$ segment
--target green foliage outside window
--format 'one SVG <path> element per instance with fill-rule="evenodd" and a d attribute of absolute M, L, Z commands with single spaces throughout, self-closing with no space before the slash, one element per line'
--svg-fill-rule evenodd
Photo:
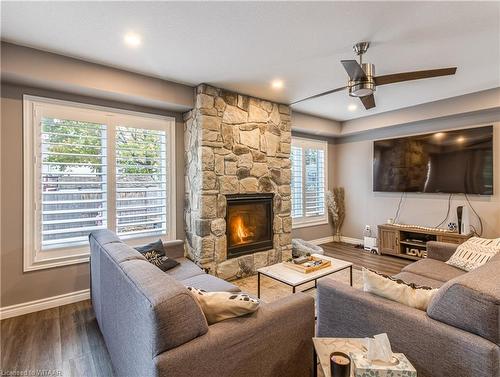
<path fill-rule="evenodd" d="M 87 167 L 93 172 L 101 172 L 101 166 L 89 165 L 90 164 L 101 164 L 101 158 L 100 156 L 103 143 L 102 135 L 104 130 L 101 125 L 92 123 L 69 120 L 54 119 L 44 118 L 42 121 L 43 142 L 54 144 L 47 147 L 47 152 L 60 154 L 49 154 L 44 157 L 44 161 L 63 164 L 59 166 L 59 170 L 63 172 L 69 170 L 73 167 Z"/>
<path fill-rule="evenodd" d="M 103 125 L 87 122 L 67 120 L 44 118 L 42 122 L 45 143 L 50 143 L 45 151 L 58 154 L 45 154 L 44 162 L 59 163 L 58 170 L 63 172 L 68 171 L 75 167 L 85 167 L 96 173 L 101 172 L 102 168 L 96 164 L 103 164 L 102 149 L 105 145 L 105 139 L 106 131 Z M 155 175 L 161 173 L 161 151 L 164 141 L 163 136 L 156 133 L 148 132 L 144 130 L 125 127 L 118 127 L 116 133 L 116 163 L 120 166 L 118 174 L 136 174 Z"/>
<path fill-rule="evenodd" d="M 150 174 L 155 175 L 161 173 L 161 158 L 162 136 L 155 133 L 144 131 L 146 130 L 118 127 L 116 134 L 116 160 L 117 165 L 122 165 L 120 173 L 137 174 Z"/>

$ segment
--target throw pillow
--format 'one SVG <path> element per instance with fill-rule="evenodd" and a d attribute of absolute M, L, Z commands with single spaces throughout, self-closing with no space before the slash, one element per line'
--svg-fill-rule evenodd
<path fill-rule="evenodd" d="M 455 252 L 446 263 L 457 268 L 467 271 L 470 271 L 479 267 L 487 262 L 498 253 L 500 252 L 500 238 L 494 239 L 486 239 L 477 237 L 473 237 L 458 246 Z"/>
<path fill-rule="evenodd" d="M 223 320 L 240 316 L 255 312 L 259 308 L 260 301 L 243 293 L 219 292 L 208 292 L 192 287 L 187 287 L 188 289 L 196 299 L 200 305 L 206 317 L 208 323 L 212 324 Z"/>
<path fill-rule="evenodd" d="M 163 243 L 161 239 L 159 240 L 148 244 L 143 246 L 136 247 L 135 249 L 141 253 L 149 262 L 153 264 L 159 268 L 163 271 L 166 271 L 179 265 L 179 263 L 173 259 L 167 257 L 164 250 Z"/>
<path fill-rule="evenodd" d="M 438 290 L 424 286 L 419 286 L 413 283 L 408 283 L 396 278 L 363 268 L 362 272 L 363 276 L 363 290 L 370 293 L 401 303 L 407 306 L 419 309 L 425 311 L 430 301 Z"/>

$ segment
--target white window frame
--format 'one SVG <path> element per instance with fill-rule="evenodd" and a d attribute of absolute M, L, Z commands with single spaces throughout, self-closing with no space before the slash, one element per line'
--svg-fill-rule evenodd
<path fill-rule="evenodd" d="M 303 202 L 304 216 L 292 218 L 292 228 L 294 229 L 328 224 L 328 212 L 326 206 L 326 199 L 325 202 L 325 206 L 324 215 L 305 217 L 305 197 L 304 199 L 305 192 L 305 154 L 303 151 L 302 168 L 302 182 L 303 186 L 302 191 L 303 196 L 302 200 Z M 328 142 L 324 140 L 320 140 L 297 137 L 292 137 L 292 146 L 304 149 L 310 148 L 311 149 L 323 149 L 325 161 L 324 162 L 324 179 L 325 195 L 328 181 Z"/>
<path fill-rule="evenodd" d="M 90 253 L 88 244 L 47 250 L 41 250 L 41 205 L 36 203 L 41 196 L 39 176 L 41 162 L 38 153 L 38 146 L 40 135 L 40 122 L 42 114 L 49 115 L 52 111 L 55 117 L 59 117 L 66 112 L 71 119 L 102 123 L 106 124 L 108 135 L 115 130 L 119 123 L 126 124 L 133 119 L 131 126 L 162 130 L 167 132 L 167 174 L 170 178 L 167 187 L 167 217 L 168 225 L 167 234 L 161 235 L 161 239 L 170 240 L 175 239 L 176 230 L 175 143 L 175 118 L 112 108 L 34 96 L 23 95 L 23 165 L 24 169 L 23 198 L 24 203 L 23 214 L 24 221 L 23 236 L 23 262 L 24 272 L 88 262 Z M 108 165 L 107 184 L 108 191 L 107 195 L 108 211 L 107 221 L 108 229 L 115 230 L 115 204 L 110 199 L 115 197 L 115 167 L 113 162 Z M 127 243 L 131 245 L 139 245 L 158 239 L 160 236 L 147 236 L 145 237 L 127 238 Z M 108 154 L 114 162 L 114 144 L 108 136 Z"/>

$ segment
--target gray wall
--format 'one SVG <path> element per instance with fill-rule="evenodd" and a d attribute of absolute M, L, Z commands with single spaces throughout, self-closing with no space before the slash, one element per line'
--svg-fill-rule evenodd
<path fill-rule="evenodd" d="M 1 77 L 3 82 L 11 82 L 32 87 L 37 87 L 115 101 L 125 102 L 130 104 L 180 112 L 190 110 L 193 105 L 193 87 L 155 78 L 77 59 L 13 44 L 1 42 Z"/>
<path fill-rule="evenodd" d="M 499 87 L 482 91 L 422 104 L 392 111 L 385 112 L 369 116 L 354 119 L 342 122 L 341 129 L 341 133 L 337 136 L 346 136 L 352 134 L 400 125 L 410 125 L 419 122 L 419 125 L 432 124 L 442 118 L 448 118 L 453 117 L 459 121 L 486 111 L 500 108 L 500 89 Z"/>
<path fill-rule="evenodd" d="M 489 111 L 449 118 L 442 118 L 424 122 L 366 132 L 358 135 L 337 139 L 335 149 L 335 166 L 334 179 L 335 185 L 344 186 L 346 193 L 346 209 L 347 215 L 342 231 L 343 236 L 361 238 L 365 225 L 371 225 L 373 234 L 377 231 L 376 225 L 385 223 L 388 218 L 394 217 L 401 194 L 397 193 L 377 193 L 372 191 L 372 168 L 373 140 L 477 125 L 485 123 L 489 124 L 500 119 L 500 110 Z M 430 226 L 436 226 L 442 221 L 446 214 L 448 194 L 406 194 L 401 207 L 399 223 L 403 223 Z M 496 124 L 494 130 L 494 179 L 495 191 L 493 196 L 479 196 L 469 195 L 471 203 L 483 220 L 484 231 L 483 236 L 488 237 L 500 237 L 500 124 Z M 455 194 L 451 206 L 452 210 L 449 218 L 444 225 L 450 222 L 456 222 L 456 206 L 461 205 L 467 206 L 464 196 L 460 194 Z M 479 229 L 479 223 L 470 210 L 471 224 Z"/>
<path fill-rule="evenodd" d="M 1 194 L 1 242 L 0 247 L 1 281 L 1 307 L 17 304 L 89 288 L 89 274 L 88 263 L 35 271 L 27 273 L 23 273 L 23 169 L 22 98 L 23 94 L 27 94 L 118 108 L 149 113 L 172 116 L 176 118 L 176 160 L 177 232 L 177 238 L 183 238 L 184 178 L 184 156 L 183 125 L 181 117 L 178 113 L 115 102 L 45 90 L 9 85 L 2 82 L 1 93 L 1 168 L 0 172 L 2 185 Z"/>
<path fill-rule="evenodd" d="M 304 133 L 310 135 L 316 135 L 325 138 L 339 136 L 341 132 L 341 123 L 337 121 L 332 120 L 314 116 L 308 114 L 302 113 L 296 111 L 292 111 L 292 127 L 294 132 L 300 133 Z"/>

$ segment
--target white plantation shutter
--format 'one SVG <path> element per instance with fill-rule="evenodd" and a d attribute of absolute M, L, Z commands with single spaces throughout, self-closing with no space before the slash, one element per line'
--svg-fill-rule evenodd
<path fill-rule="evenodd" d="M 166 233 L 167 228 L 167 181 L 166 150 L 166 132 L 162 131 L 125 127 L 118 127 L 116 131 L 116 144 L 115 148 L 116 158 L 116 224 L 117 234 L 121 236 L 141 235 L 161 235 Z"/>
<path fill-rule="evenodd" d="M 174 148 L 175 119 L 48 99 L 26 96 L 23 104 L 24 118 L 23 136 L 24 140 L 24 271 L 46 268 L 88 261 L 88 236 L 93 230 L 108 229 L 114 231 L 122 238 L 133 239 L 132 244 L 148 243 L 154 238 L 172 239 L 175 231 L 175 183 L 171 178 L 174 174 L 175 159 Z"/>
<path fill-rule="evenodd" d="M 304 200 L 306 209 L 305 213 L 306 217 L 317 216 L 324 215 L 325 211 L 324 201 L 325 191 L 325 171 L 324 150 L 315 148 L 316 149 L 308 148 L 305 151 L 304 171 L 305 169 L 305 200 Z"/>
<path fill-rule="evenodd" d="M 327 176 L 327 142 L 300 138 L 294 138 L 292 141 L 292 150 L 291 157 L 292 165 L 292 215 L 294 226 L 307 226 L 327 222 L 327 215 L 325 207 L 325 195 Z"/>
<path fill-rule="evenodd" d="M 89 231 L 107 228 L 107 210 L 106 199 L 107 195 L 106 158 L 106 126 L 100 124 L 70 120 L 44 117 L 41 121 L 41 165 L 39 181 L 41 185 L 41 239 L 42 249 L 47 249 L 70 246 L 88 242 Z"/>
<path fill-rule="evenodd" d="M 303 217 L 304 210 L 303 203 L 303 159 L 303 152 L 302 148 L 298 147 L 291 147 L 291 180 L 292 218 L 296 218 Z"/>

